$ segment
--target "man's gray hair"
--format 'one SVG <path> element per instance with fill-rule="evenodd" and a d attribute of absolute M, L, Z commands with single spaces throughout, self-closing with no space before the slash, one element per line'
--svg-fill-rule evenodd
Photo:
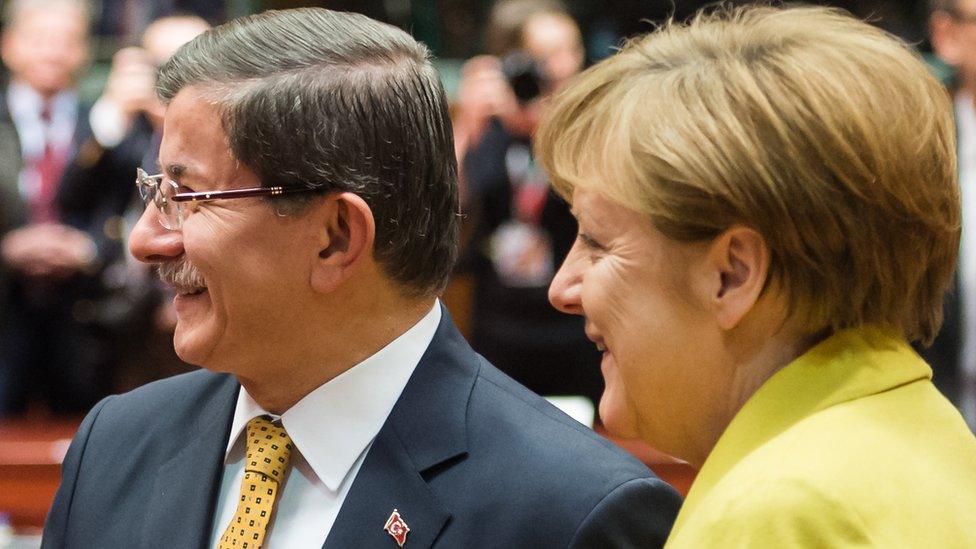
<path fill-rule="evenodd" d="M 206 91 L 221 111 L 223 125 L 235 158 L 256 173 L 265 186 L 305 187 L 325 192 L 346 191 L 359 195 L 369 204 L 376 221 L 375 257 L 390 278 L 400 283 L 409 295 L 434 295 L 446 287 L 457 256 L 459 225 L 456 164 L 447 99 L 427 49 L 401 30 L 357 14 L 336 12 L 319 8 L 302 8 L 243 17 L 210 30 L 182 47 L 160 70 L 156 92 L 167 103 L 185 87 L 194 86 Z"/>

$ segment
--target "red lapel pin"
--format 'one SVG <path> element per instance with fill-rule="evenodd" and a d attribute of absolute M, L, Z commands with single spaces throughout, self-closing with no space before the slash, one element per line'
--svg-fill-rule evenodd
<path fill-rule="evenodd" d="M 404 546 L 407 535 L 410 529 L 399 513 L 395 508 L 386 522 L 384 529 L 391 535 L 401 548 Z"/>

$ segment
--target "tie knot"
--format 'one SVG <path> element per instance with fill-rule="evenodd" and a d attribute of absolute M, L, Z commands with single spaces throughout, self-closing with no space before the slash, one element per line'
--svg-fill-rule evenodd
<path fill-rule="evenodd" d="M 247 428 L 245 471 L 260 473 L 275 481 L 280 481 L 283 477 L 289 463 L 292 447 L 291 440 L 284 428 L 274 424 L 268 416 L 260 416 L 248 421 Z"/>

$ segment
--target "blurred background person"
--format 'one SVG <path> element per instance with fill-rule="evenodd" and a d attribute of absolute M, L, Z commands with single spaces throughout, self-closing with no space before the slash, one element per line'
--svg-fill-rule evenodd
<path fill-rule="evenodd" d="M 95 143 L 89 153 L 93 161 L 67 174 L 59 199 L 63 212 L 78 225 L 86 228 L 99 245 L 101 262 L 105 267 L 101 274 L 102 294 L 87 307 L 85 320 L 100 329 L 109 339 L 113 368 L 111 384 L 114 391 L 129 390 L 150 381 L 185 371 L 190 368 L 175 357 L 169 340 L 174 324 L 171 299 L 145 265 L 132 260 L 125 250 L 125 238 L 143 210 L 133 182 L 133 172 L 138 166 L 154 174 L 158 169 L 157 162 L 165 107 L 155 95 L 156 72 L 181 46 L 211 26 L 196 15 L 178 14 L 164 17 L 150 23 L 141 38 L 141 46 L 124 47 L 114 55 L 104 91 L 91 109 L 90 122 Z"/>
<path fill-rule="evenodd" d="M 585 317 L 587 335 L 603 353 L 601 366 L 607 386 L 599 407 L 610 432 L 643 440 L 700 468 L 667 543 L 671 547 L 830 547 L 849 546 L 968 547 L 976 545 L 971 520 L 976 503 L 976 440 L 955 408 L 931 383 L 932 371 L 908 342 L 931 343 L 941 326 L 943 298 L 952 281 L 961 230 L 951 103 L 944 89 L 905 43 L 842 12 L 816 7 L 785 9 L 757 6 L 719 9 L 685 24 L 668 24 L 591 69 L 557 97 L 538 134 L 540 159 L 560 191 L 571 198 L 581 234 L 549 290 L 554 305 L 564 312 Z"/>
<path fill-rule="evenodd" d="M 959 178 L 963 215 L 959 262 L 953 290 L 946 299 L 944 327 L 931 347 L 921 352 L 934 368 L 934 381 L 943 393 L 959 406 L 972 429 L 976 430 L 976 105 L 976 4 L 975 0 L 934 0 L 930 20 L 931 43 L 934 53 L 953 68 L 954 73 L 948 83 L 953 96 L 956 123 Z"/>
<path fill-rule="evenodd" d="M 71 309 L 92 291 L 91 269 L 96 268 L 97 250 L 89 235 L 64 223 L 56 201 L 63 175 L 78 158 L 91 136 L 87 121 L 88 110 L 79 100 L 75 85 L 88 60 L 88 13 L 83 3 L 69 0 L 18 0 L 5 5 L 1 56 L 9 74 L 0 103 L 0 170 L 4 199 L 0 256 L 6 279 L 1 291 L 4 299 L 0 332 L 0 413 L 22 413 L 31 394 L 41 395 L 52 410 L 80 412 L 92 405 L 102 390 L 99 372 L 104 364 L 104 348 L 97 336 L 74 319 Z"/>
<path fill-rule="evenodd" d="M 217 23 L 247 12 L 259 11 L 266 2 L 254 0 L 95 0 L 97 16 L 93 22 L 95 35 L 108 38 L 123 44 L 134 44 L 143 39 L 143 34 L 151 23 L 173 15 L 192 14 L 210 23 Z"/>
<path fill-rule="evenodd" d="M 527 55 L 537 63 L 548 94 L 557 92 L 565 86 L 567 80 L 579 73 L 585 61 L 585 53 L 581 35 L 576 22 L 566 11 L 555 9 L 544 9 L 532 15 L 527 19 L 521 32 L 521 47 Z"/>
<path fill-rule="evenodd" d="M 464 69 L 464 76 L 482 86 L 481 103 L 471 101 L 483 118 L 471 123 L 478 135 L 465 147 L 461 171 L 465 190 L 462 208 L 469 216 L 462 268 L 473 276 L 471 332 L 473 346 L 499 368 L 542 395 L 583 395 L 595 401 L 603 388 L 598 373 L 599 355 L 585 337 L 581 319 L 558 314 L 548 305 L 547 288 L 558 264 L 572 245 L 577 228 L 565 202 L 549 189 L 548 181 L 532 156 L 532 140 L 545 99 L 583 68 L 584 54 L 579 28 L 558 2 L 510 0 L 497 3 L 492 13 L 494 26 L 489 30 L 488 37 L 509 36 L 517 41 L 507 46 L 496 43 L 501 59 L 483 57 L 472 60 Z"/>
<path fill-rule="evenodd" d="M 157 310 L 163 297 L 145 268 L 127 258 L 124 249 L 125 211 L 136 202 L 132 173 L 137 166 L 155 169 L 163 109 L 154 92 L 156 70 L 178 47 L 210 26 L 203 19 L 190 15 L 167 16 L 147 26 L 140 47 L 125 47 L 114 55 L 105 90 L 91 109 L 79 100 L 75 86 L 86 59 L 88 15 L 80 2 L 35 0 L 11 3 L 5 28 L 4 60 L 11 75 L 9 89 L 18 94 L 8 104 L 24 110 L 21 89 L 36 90 L 55 108 L 72 109 L 70 132 L 67 114 L 54 115 L 49 130 L 29 125 L 43 116 L 13 118 L 7 129 L 17 132 L 26 159 L 14 183 L 4 186 L 14 199 L 8 220 L 11 229 L 2 241 L 8 299 L 3 326 L 1 402 L 4 413 L 19 414 L 35 399 L 57 413 L 80 413 L 109 392 L 127 389 L 187 368 L 173 356 L 168 344 L 150 345 L 154 339 L 167 339 L 171 326 L 164 309 Z M 38 159 L 31 132 L 38 132 L 52 143 Z M 0 169 L 11 170 L 15 159 L 11 154 Z M 138 356 L 140 368 L 126 367 Z"/>

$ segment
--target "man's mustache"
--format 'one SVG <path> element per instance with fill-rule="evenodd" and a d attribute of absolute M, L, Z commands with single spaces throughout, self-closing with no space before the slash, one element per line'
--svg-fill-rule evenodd
<path fill-rule="evenodd" d="M 178 260 L 161 263 L 157 265 L 157 272 L 161 281 L 177 290 L 193 291 L 206 287 L 206 282 L 202 274 L 184 257 Z"/>

